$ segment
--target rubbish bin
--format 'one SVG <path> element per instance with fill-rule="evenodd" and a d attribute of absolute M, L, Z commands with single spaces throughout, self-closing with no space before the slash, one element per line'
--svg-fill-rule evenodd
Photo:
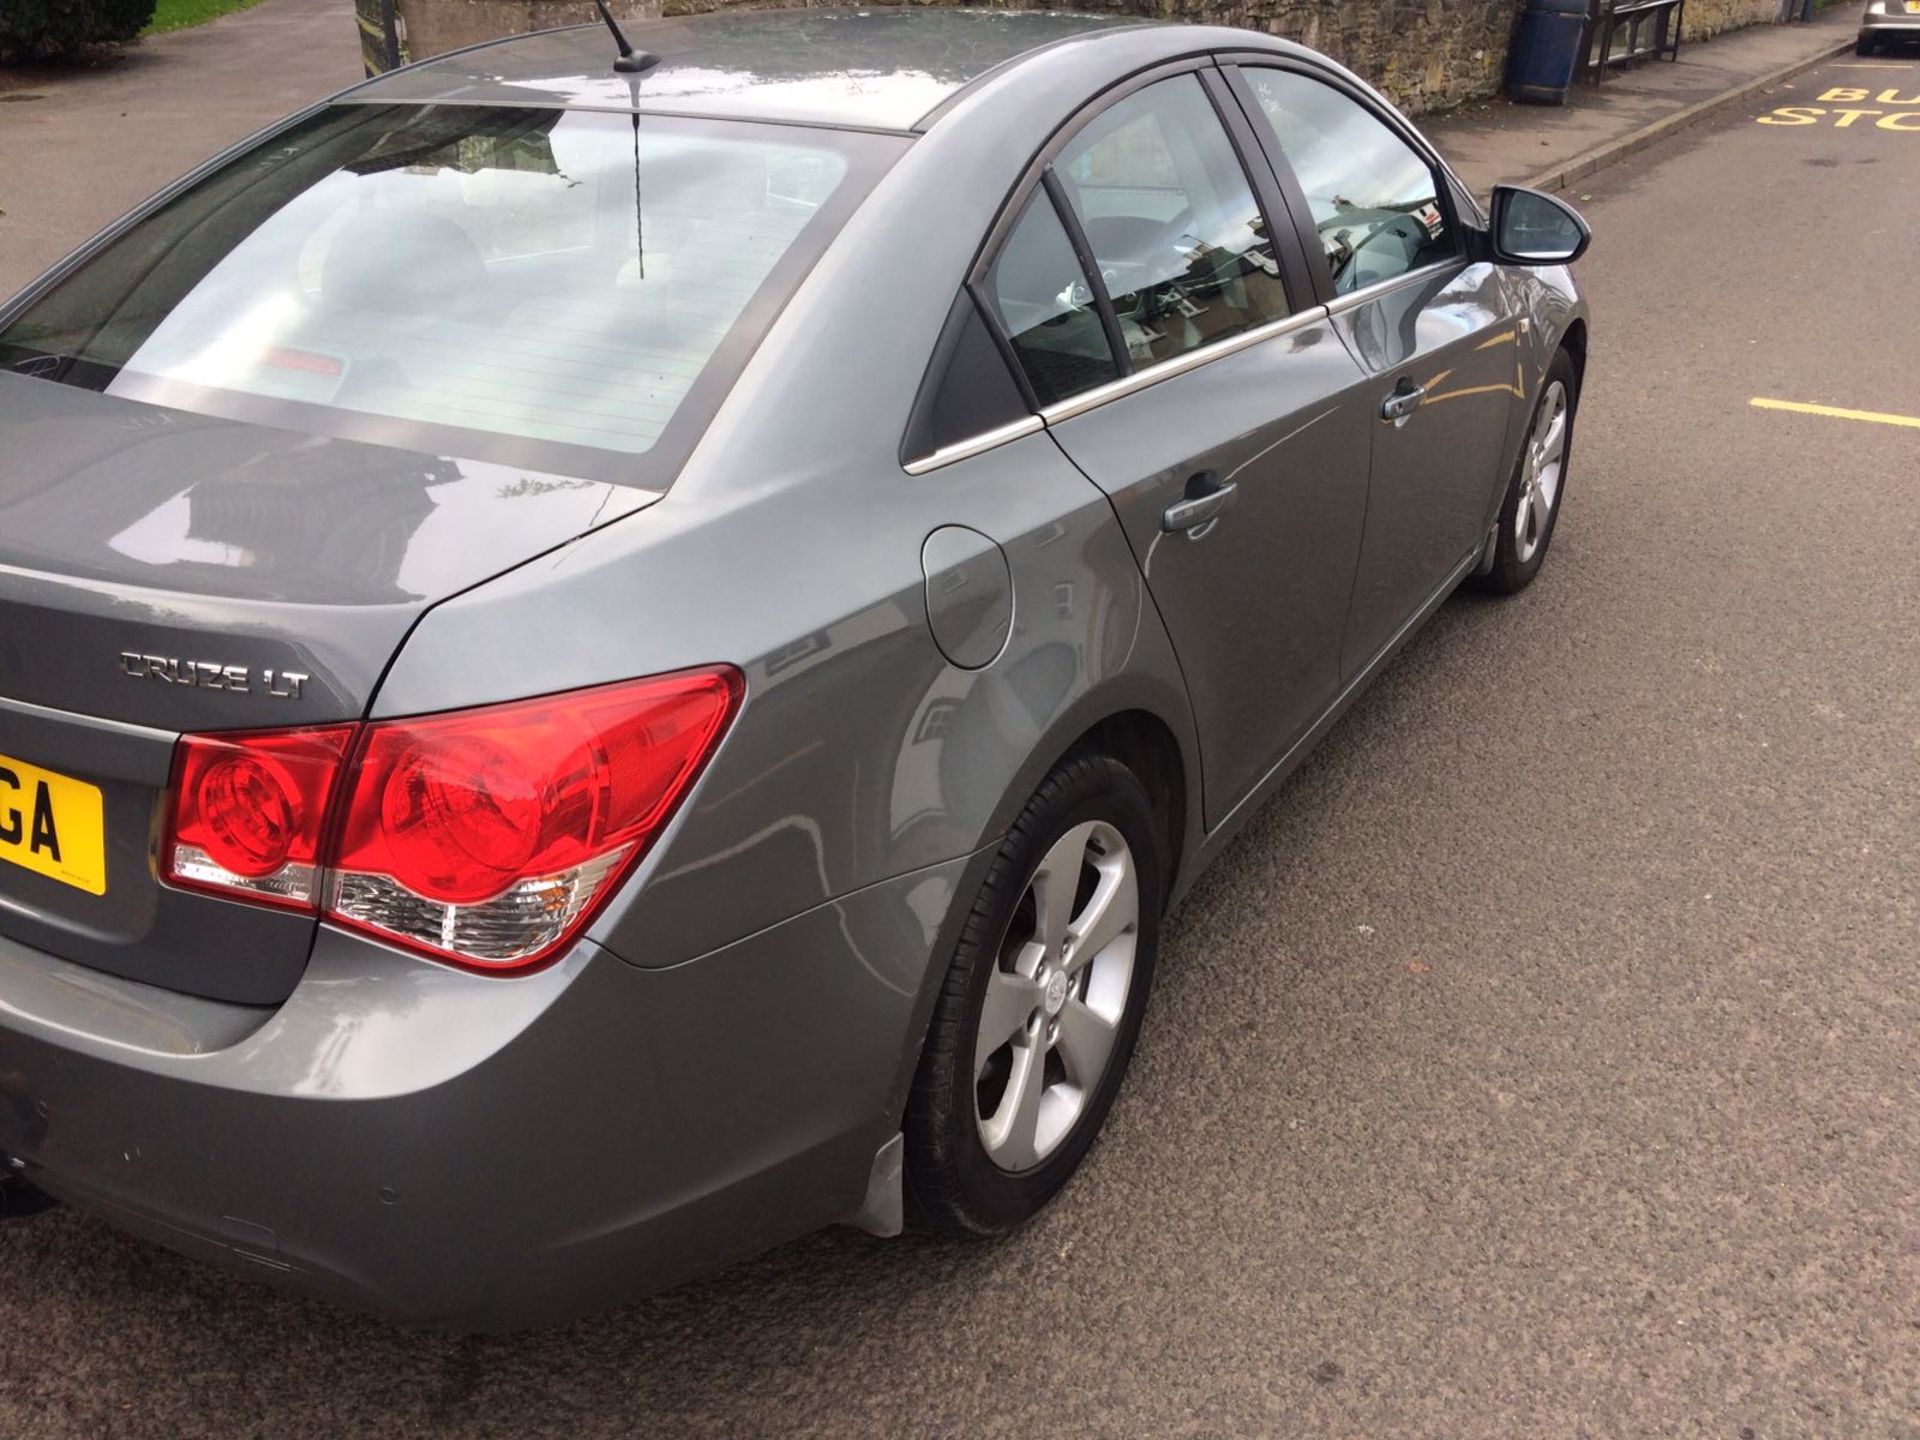
<path fill-rule="evenodd" d="M 1588 0 L 1527 0 L 1511 46 L 1506 89 L 1512 99 L 1532 103 L 1564 105 L 1579 62 L 1588 18 Z"/>

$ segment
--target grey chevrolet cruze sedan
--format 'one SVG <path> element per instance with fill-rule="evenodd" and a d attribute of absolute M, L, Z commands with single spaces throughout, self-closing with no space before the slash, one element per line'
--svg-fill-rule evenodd
<path fill-rule="evenodd" d="M 1588 232 L 1557 199 L 1502 188 L 1488 217 L 1415 131 L 1353 75 L 1294 45 L 1249 32 L 1051 14 L 920 10 L 732 14 L 632 26 L 625 58 L 601 25 L 515 38 L 396 71 L 294 117 L 199 170 L 99 237 L 0 312 L 0 1211 L 59 1197 L 188 1253 L 422 1324 L 489 1329 L 555 1321 L 835 1222 L 894 1234 L 908 1209 L 954 1233 L 1004 1233 L 1059 1192 L 1096 1139 L 1143 1023 L 1164 912 L 1398 647 L 1464 581 L 1511 593 L 1535 577 L 1554 532 L 1587 350 L 1587 316 L 1567 271 Z"/>

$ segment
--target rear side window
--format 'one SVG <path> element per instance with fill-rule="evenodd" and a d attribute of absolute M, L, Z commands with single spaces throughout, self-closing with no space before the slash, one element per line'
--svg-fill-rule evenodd
<path fill-rule="evenodd" d="M 1043 407 L 1119 377 L 1119 373 L 1090 286 L 1046 190 L 1036 187 L 990 270 L 987 288 L 1032 388 Z"/>
<path fill-rule="evenodd" d="M 273 138 L 134 226 L 0 330 L 0 365 L 179 409 L 586 477 L 664 484 L 774 313 L 900 144 L 881 136 L 619 114 L 458 106 L 335 107 Z"/>
<path fill-rule="evenodd" d="M 902 446 L 902 463 L 927 460 L 943 450 L 971 441 L 1029 418 L 1026 402 L 971 292 L 963 289 L 956 297 L 921 386 Z"/>
<path fill-rule="evenodd" d="M 1288 315 L 1289 302 L 1267 225 L 1248 178 L 1197 76 L 1186 74 L 1155 83 L 1119 101 L 1096 116 L 1056 159 L 1054 168 L 1072 204 L 1113 304 L 1130 362 L 1136 369 L 1163 362 Z"/>
<path fill-rule="evenodd" d="M 1329 85 L 1293 72 L 1259 67 L 1242 69 L 1264 118 L 1304 192 L 1336 293 L 1345 294 L 1457 254 L 1435 172 L 1425 159 L 1385 123 L 1358 102 Z"/>

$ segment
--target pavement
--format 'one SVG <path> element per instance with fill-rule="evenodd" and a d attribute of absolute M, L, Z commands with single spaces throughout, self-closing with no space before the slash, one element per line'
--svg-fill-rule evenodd
<path fill-rule="evenodd" d="M 363 78 L 352 0 L 268 0 L 200 27 L 146 38 L 115 62 L 77 69 L 0 70 L 0 297 L 10 296 L 83 241 L 165 184 L 217 152 L 289 113 Z"/>
<path fill-rule="evenodd" d="M 1859 5 L 1839 3 L 1805 24 L 1755 27 L 1680 46 L 1677 61 L 1646 61 L 1609 70 L 1602 84 L 1576 83 L 1564 108 L 1517 104 L 1498 99 L 1470 103 L 1420 122 L 1468 187 L 1484 197 L 1496 183 L 1511 182 L 1555 189 L 1623 156 L 1634 144 L 1711 113 L 1750 86 L 1790 85 L 1798 69 L 1851 47 L 1859 29 Z"/>
<path fill-rule="evenodd" d="M 1597 242 L 1578 272 L 1595 306 L 1594 346 L 1563 515 L 1541 580 L 1507 603 L 1462 597 L 1444 609 L 1239 839 L 1170 924 L 1141 1047 L 1104 1139 L 1060 1202 L 1019 1235 L 984 1246 L 830 1233 L 610 1315 L 542 1335 L 471 1339 L 413 1334 L 212 1272 L 69 1211 L 0 1232 L 0 1436 L 899 1436 L 1920 1437 L 1920 695 L 1920 464 L 1920 391 L 1920 300 L 1885 267 L 1920 231 L 1920 58 L 1894 62 L 1837 60 L 1701 121 L 1582 183 Z"/>

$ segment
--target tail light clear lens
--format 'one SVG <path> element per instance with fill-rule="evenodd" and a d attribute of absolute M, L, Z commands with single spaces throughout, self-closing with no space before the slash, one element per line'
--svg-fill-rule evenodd
<path fill-rule="evenodd" d="M 571 936 L 659 829 L 708 757 L 735 707 L 740 681 L 731 669 L 690 672 L 480 710 L 370 725 L 360 745 L 329 891 L 328 913 L 338 920 L 449 958 L 492 967 L 534 964 Z"/>
<path fill-rule="evenodd" d="M 732 667 L 716 667 L 473 710 L 320 731 L 186 739 L 176 769 L 176 825 L 169 839 L 167 874 L 178 882 L 313 908 L 322 894 L 327 918 L 430 955 L 485 971 L 521 970 L 541 963 L 579 933 L 660 831 L 714 750 L 740 700 L 742 679 Z M 323 734 L 331 747 L 298 789 L 279 750 L 297 739 L 314 755 Z M 303 861 L 288 856 L 268 870 L 293 812 L 313 824 Z M 179 863 L 206 853 L 222 868 L 212 880 Z M 321 845 L 334 778 L 342 774 L 330 844 Z M 210 802 L 220 808 L 224 829 L 198 819 Z M 267 878 L 289 874 L 274 891 L 252 880 L 249 866 Z M 313 857 L 325 854 L 324 882 Z"/>
<path fill-rule="evenodd" d="M 184 886 L 246 896 L 262 903 L 312 910 L 319 899 L 320 850 L 334 782 L 356 729 L 350 726 L 185 738 L 177 748 L 171 789 L 173 802 L 162 870 L 169 880 Z"/>

